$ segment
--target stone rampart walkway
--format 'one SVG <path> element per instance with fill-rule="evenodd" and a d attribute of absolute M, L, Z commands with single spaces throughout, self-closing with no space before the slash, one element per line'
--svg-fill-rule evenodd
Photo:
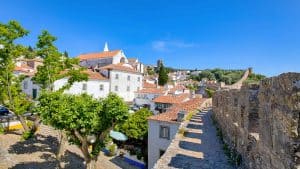
<path fill-rule="evenodd" d="M 158 162 L 155 167 L 161 169 L 171 169 L 175 168 L 186 169 L 231 169 L 235 168 L 227 162 L 227 158 L 224 153 L 222 149 L 222 145 L 216 135 L 216 130 L 212 123 L 210 116 L 211 116 L 211 111 L 204 111 L 198 113 L 194 115 L 190 121 L 185 123 L 182 127 L 186 127 L 186 131 L 184 135 L 177 134 L 175 138 L 169 147 L 166 152 Z"/>

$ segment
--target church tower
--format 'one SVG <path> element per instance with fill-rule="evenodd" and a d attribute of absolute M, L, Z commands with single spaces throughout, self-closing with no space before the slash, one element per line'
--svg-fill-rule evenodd
<path fill-rule="evenodd" d="M 107 42 L 105 42 L 104 50 L 102 51 L 106 52 L 109 51 Z"/>

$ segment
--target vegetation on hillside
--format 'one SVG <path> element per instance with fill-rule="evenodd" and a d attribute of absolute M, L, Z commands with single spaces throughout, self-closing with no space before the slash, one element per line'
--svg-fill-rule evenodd
<path fill-rule="evenodd" d="M 224 82 L 229 85 L 233 84 L 239 80 L 243 75 L 245 71 L 246 70 L 230 70 L 220 69 L 216 68 L 218 69 L 208 69 L 204 70 L 200 73 L 197 75 L 191 75 L 190 77 L 191 79 L 199 81 L 203 79 L 211 80 L 215 80 L 219 82 Z M 265 76 L 264 75 L 252 73 L 248 78 L 248 81 L 251 82 L 256 82 L 261 80 L 265 78 Z"/>

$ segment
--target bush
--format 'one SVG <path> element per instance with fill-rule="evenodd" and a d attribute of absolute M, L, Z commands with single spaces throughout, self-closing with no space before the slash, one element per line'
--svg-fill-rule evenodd
<path fill-rule="evenodd" d="M 185 120 L 188 120 L 189 121 L 192 117 L 194 114 L 194 112 L 189 112 L 185 118 Z"/>
<path fill-rule="evenodd" d="M 22 136 L 22 140 L 28 140 L 28 139 L 33 137 L 34 135 L 34 133 L 30 131 L 25 131 Z"/>
<path fill-rule="evenodd" d="M 116 151 L 117 147 L 116 144 L 113 144 L 108 147 L 110 157 L 111 156 L 112 156 L 116 155 Z"/>
<path fill-rule="evenodd" d="M 4 128 L 1 124 L 0 126 L 0 134 L 4 134 L 5 129 Z"/>
<path fill-rule="evenodd" d="M 183 134 L 187 131 L 186 130 L 185 128 L 180 128 L 178 132 L 180 134 L 185 135 Z"/>

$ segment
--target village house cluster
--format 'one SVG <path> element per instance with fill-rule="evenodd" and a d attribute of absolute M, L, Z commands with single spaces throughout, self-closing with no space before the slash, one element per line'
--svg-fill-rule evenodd
<path fill-rule="evenodd" d="M 86 93 L 96 98 L 105 98 L 111 92 L 115 93 L 124 99 L 134 109 L 147 108 L 154 114 L 148 120 L 148 168 L 152 168 L 156 162 L 166 150 L 177 132 L 181 122 L 186 114 L 191 111 L 198 110 L 202 104 L 206 99 L 202 98 L 202 94 L 196 94 L 195 91 L 188 89 L 187 85 L 193 83 L 186 79 L 188 71 L 178 71 L 169 73 L 170 82 L 163 86 L 158 86 L 158 77 L 154 75 L 148 75 L 145 71 L 147 67 L 136 58 L 127 58 L 122 50 L 116 50 L 110 51 L 106 42 L 103 52 L 82 54 L 78 56 L 81 66 L 87 68 L 82 72 L 88 74 L 88 80 L 74 83 L 65 93 L 72 94 L 77 94 Z M 32 78 L 37 71 L 37 67 L 43 64 L 43 59 L 38 57 L 34 59 L 28 59 L 21 57 L 16 61 L 16 65 L 14 73 L 16 76 L 21 75 L 26 75 L 26 77 L 22 82 L 22 90 L 30 97 L 37 98 L 40 92 L 40 86 L 34 83 Z M 66 77 L 55 81 L 53 85 L 55 91 L 67 84 L 68 78 Z"/>

